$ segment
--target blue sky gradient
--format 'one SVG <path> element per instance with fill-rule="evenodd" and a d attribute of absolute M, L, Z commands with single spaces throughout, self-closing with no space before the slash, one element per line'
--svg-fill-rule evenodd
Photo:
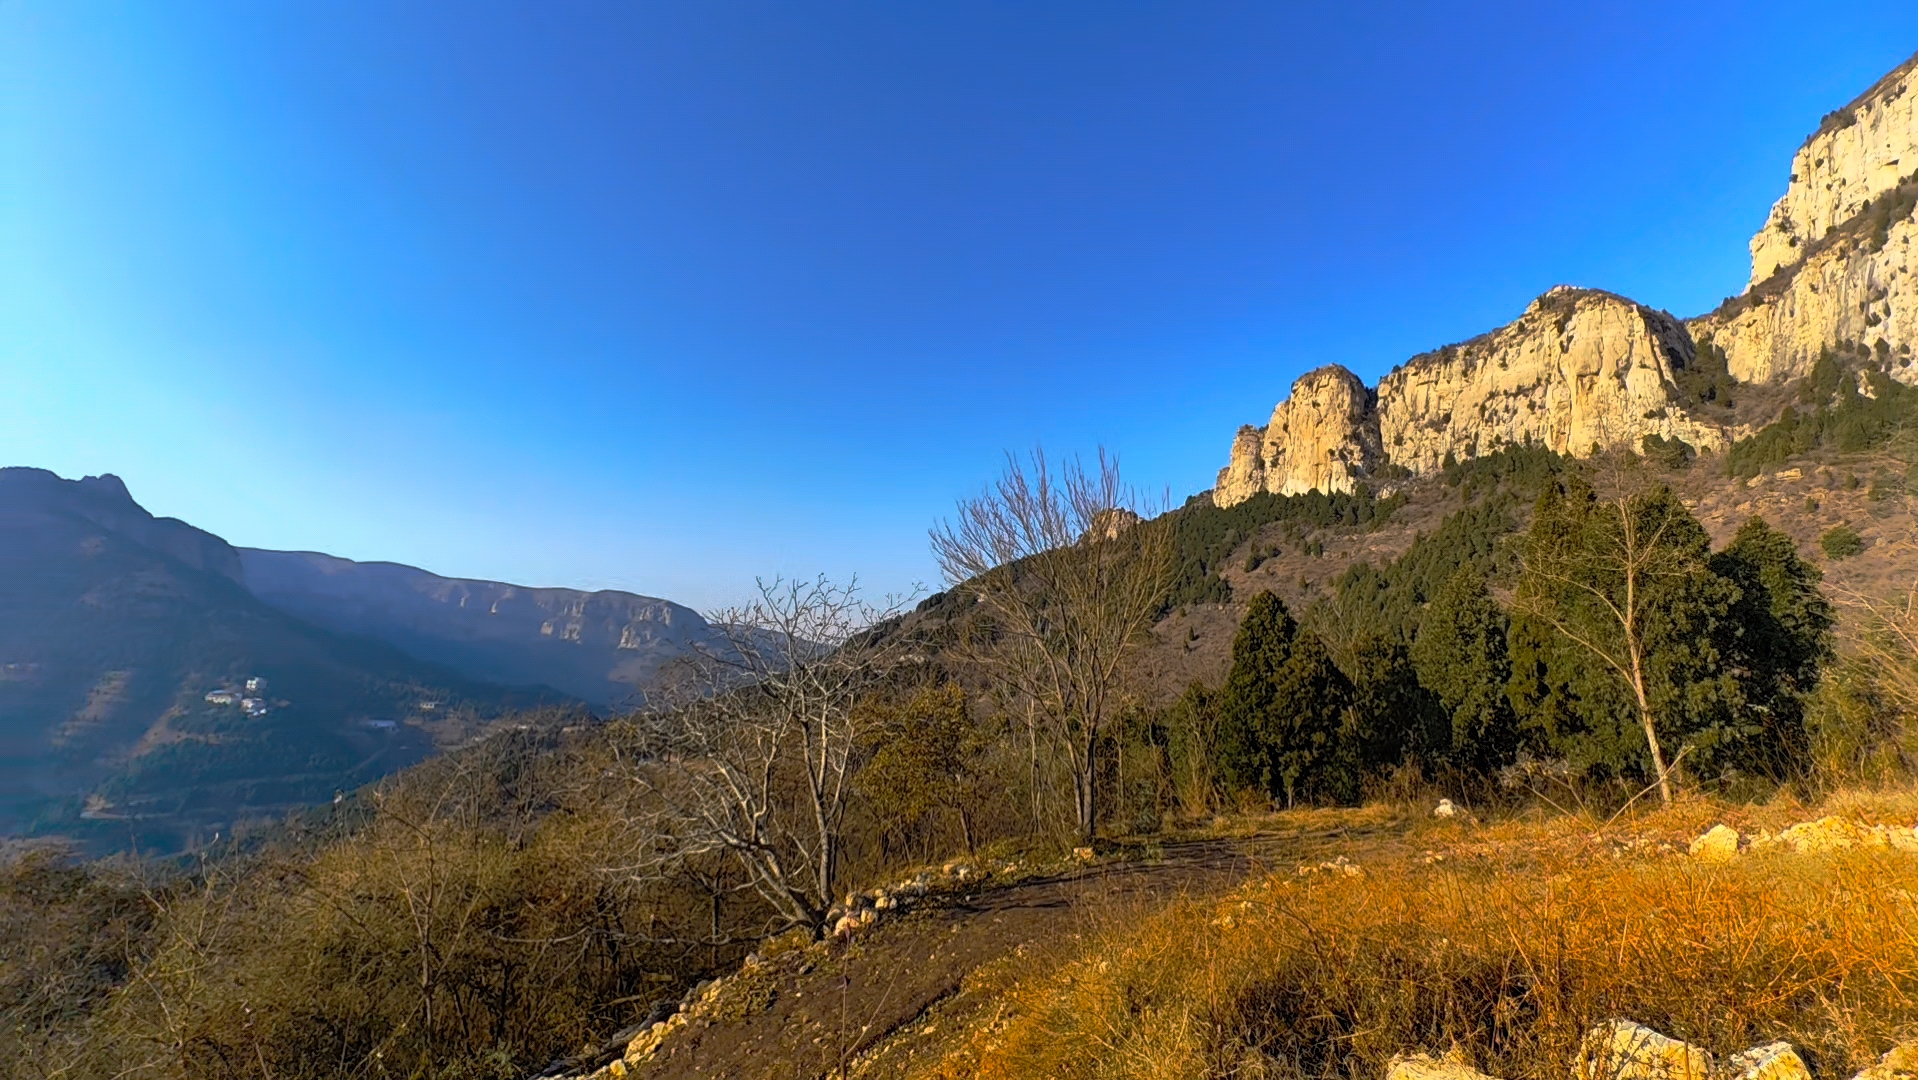
<path fill-rule="evenodd" d="M 1785 184 L 1790 154 L 1819 120 L 1918 48 L 1918 4 L 1901 3 L 1336 4 L 102 4 L 17 0 L 0 6 L 0 463 L 122 475 L 143 504 L 251 546 L 312 549 L 532 584 L 627 588 L 705 607 L 739 598 L 757 574 L 859 573 L 876 590 L 935 583 L 924 530 L 993 475 L 1007 448 L 1119 452 L 1132 479 L 1180 498 L 1209 486 L 1239 423 L 1261 422 L 1298 373 L 1334 361 L 1373 379 L 1411 354 L 1493 328 L 1559 281 L 1607 288 L 1688 316 L 1743 288 L 1748 240 Z"/>

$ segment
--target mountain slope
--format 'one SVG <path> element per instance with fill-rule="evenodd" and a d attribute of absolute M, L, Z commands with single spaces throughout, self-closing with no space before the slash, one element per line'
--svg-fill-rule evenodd
<path fill-rule="evenodd" d="M 1224 508 L 1260 493 L 1349 492 L 1366 479 L 1390 483 L 1514 446 L 1531 445 L 1583 457 L 1594 444 L 1669 447 L 1675 439 L 1696 451 L 1719 450 L 1779 416 L 1790 395 L 1777 389 L 1811 375 L 1821 356 L 1836 354 L 1849 368 L 1880 370 L 1902 384 L 1918 386 L 1918 262 L 1918 56 L 1914 56 L 1823 122 L 1794 156 L 1788 187 L 1750 246 L 1754 268 L 1747 292 L 1686 323 L 1608 292 L 1558 286 L 1537 299 L 1516 321 L 1475 339 L 1413 357 L 1370 389 L 1344 367 L 1328 366 L 1301 376 L 1264 428 L 1244 426 L 1236 435 L 1212 496 Z"/>
<path fill-rule="evenodd" d="M 172 849 L 243 818 L 318 800 L 418 760 L 434 750 L 434 731 L 450 716 L 481 718 L 563 696 L 551 691 L 508 692 L 413 658 L 392 646 L 311 626 L 263 603 L 240 585 L 240 554 L 219 538 L 178 521 L 150 516 L 111 475 L 70 482 L 42 469 L 0 468 L 0 833 L 57 832 Z M 234 691 L 232 703 L 207 700 L 222 690 Z M 249 694 L 246 679 L 265 680 Z"/>
<path fill-rule="evenodd" d="M 618 706 L 639 696 L 664 666 L 701 648 L 724 648 L 724 638 L 695 611 L 669 601 L 623 592 L 524 587 L 500 582 L 442 577 L 410 566 L 385 562 L 357 562 L 318 553 L 239 549 L 244 583 L 262 600 L 290 614 L 336 631 L 369 636 L 472 677 L 510 684 L 547 684 L 600 707 Z"/>

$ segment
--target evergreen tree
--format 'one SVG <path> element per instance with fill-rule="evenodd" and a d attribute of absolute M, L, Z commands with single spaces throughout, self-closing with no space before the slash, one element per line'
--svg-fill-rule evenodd
<path fill-rule="evenodd" d="M 1624 465 L 1603 498 L 1581 479 L 1568 480 L 1542 497 L 1526 540 L 1525 561 L 1516 597 L 1519 619 L 1512 632 L 1514 675 L 1511 696 L 1522 720 L 1546 735 L 1554 752 L 1587 766 L 1650 778 L 1669 802 L 1674 748 L 1710 759 L 1731 731 L 1728 721 L 1741 707 L 1738 682 L 1717 646 L 1739 588 L 1709 569 L 1709 535 L 1667 486 L 1644 483 Z"/>
<path fill-rule="evenodd" d="M 1739 678 L 1744 704 L 1720 766 L 1741 766 L 1779 777 L 1795 771 L 1807 751 L 1806 696 L 1817 687 L 1823 666 L 1833 657 L 1833 611 L 1818 587 L 1823 573 L 1800 558 L 1792 539 L 1755 516 L 1742 527 L 1725 550 L 1711 558 L 1711 570 L 1736 585 L 1740 594 L 1723 626 L 1719 648 Z"/>
<path fill-rule="evenodd" d="M 1421 684 L 1411 649 L 1393 637 L 1375 632 L 1362 637 L 1350 647 L 1343 667 L 1353 685 L 1352 704 L 1342 742 L 1350 748 L 1354 771 L 1368 775 L 1381 772 L 1413 755 L 1425 761 L 1436 760 L 1448 743 L 1447 716 L 1440 700 Z"/>
<path fill-rule="evenodd" d="M 1507 641 L 1508 619 L 1490 592 L 1484 577 L 1464 566 L 1447 581 L 1424 614 L 1412 653 L 1420 683 L 1437 696 L 1450 720 L 1434 756 L 1464 768 L 1488 771 L 1510 762 L 1518 747 L 1517 719 L 1505 692 L 1512 673 Z"/>
<path fill-rule="evenodd" d="M 1340 735 L 1352 688 L 1316 635 L 1301 630 L 1277 596 L 1264 591 L 1252 600 L 1234 643 L 1232 666 L 1219 700 L 1220 763 L 1232 781 L 1260 788 L 1292 805 L 1303 799 L 1334 797 L 1356 787 L 1354 778 L 1340 770 Z"/>

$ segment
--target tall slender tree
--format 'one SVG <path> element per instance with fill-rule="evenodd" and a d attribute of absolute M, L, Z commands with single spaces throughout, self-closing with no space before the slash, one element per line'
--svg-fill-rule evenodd
<path fill-rule="evenodd" d="M 1102 450 L 1093 469 L 1074 459 L 1055 472 L 1038 449 L 1025 461 L 1009 455 L 1003 475 L 984 495 L 959 502 L 957 517 L 932 530 L 932 547 L 948 583 L 976 597 L 985 618 L 960 649 L 996 677 L 1005 698 L 1032 718 L 1035 737 L 1041 727 L 1062 757 L 1071 781 L 1076 833 L 1084 840 L 1094 835 L 1100 811 L 1097 755 L 1111 723 L 1122 709 L 1128 660 L 1145 643 L 1170 587 L 1173 555 L 1169 522 L 1148 519 L 1158 508 L 1124 485 L 1117 460 Z"/>
<path fill-rule="evenodd" d="M 1709 536 L 1669 487 L 1648 480 L 1642 468 L 1622 459 L 1600 463 L 1602 490 L 1577 477 L 1553 488 L 1541 499 L 1525 543 L 1523 568 L 1515 598 L 1526 659 L 1515 677 L 1514 696 L 1557 726 L 1569 720 L 1586 734 L 1604 734 L 1612 725 L 1620 696 L 1640 734 L 1646 768 L 1663 802 L 1670 803 L 1674 789 L 1669 740 L 1691 734 L 1732 704 L 1736 688 L 1717 651 L 1718 630 L 1739 590 L 1709 569 Z M 1576 662 L 1591 667 L 1591 671 L 1564 671 Z M 1608 764 L 1627 765 L 1619 756 Z"/>
<path fill-rule="evenodd" d="M 1412 653 L 1420 684 L 1436 694 L 1450 720 L 1434 756 L 1465 768 L 1488 770 L 1507 763 L 1518 748 L 1517 720 L 1505 691 L 1512 675 L 1507 643 L 1508 619 L 1493 597 L 1483 576 L 1464 566 L 1447 580 L 1422 616 Z"/>
<path fill-rule="evenodd" d="M 1340 736 L 1353 689 L 1318 638 L 1298 625 L 1277 596 L 1268 591 L 1253 598 L 1233 644 L 1233 663 L 1219 699 L 1220 762 L 1234 781 L 1266 790 L 1292 807 L 1300 800 L 1344 792 L 1352 778 L 1337 771 L 1341 755 Z"/>

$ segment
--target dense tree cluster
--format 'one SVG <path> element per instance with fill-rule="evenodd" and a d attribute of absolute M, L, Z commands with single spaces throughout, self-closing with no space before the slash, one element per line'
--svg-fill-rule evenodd
<path fill-rule="evenodd" d="M 1884 373 L 1880 365 L 1889 359 L 1889 350 L 1879 351 L 1882 341 L 1875 346 L 1859 345 L 1824 350 L 1799 389 L 1799 400 L 1776 421 L 1732 446 L 1726 461 L 1733 476 L 1750 477 L 1789 459 L 1822 448 L 1849 453 L 1881 448 L 1918 421 L 1918 387 L 1905 386 Z M 1866 363 L 1867 356 L 1879 363 Z"/>
<path fill-rule="evenodd" d="M 1283 801 L 1351 799 L 1369 779 L 1409 761 L 1459 777 L 1492 777 L 1521 758 L 1555 761 L 1583 777 L 1670 789 L 1681 781 L 1787 776 L 1806 760 L 1806 701 L 1832 654 L 1832 611 L 1818 589 L 1819 571 L 1799 557 L 1791 539 L 1755 517 L 1720 552 L 1674 493 L 1643 471 L 1621 465 L 1610 479 L 1561 468 L 1534 472 L 1529 485 L 1505 482 L 1384 568 L 1359 564 L 1338 581 L 1338 595 L 1295 619 L 1275 595 L 1254 598 L 1235 641 L 1230 672 L 1217 692 L 1195 686 L 1173 711 L 1174 722 L 1215 730 L 1216 762 L 1202 771 L 1222 787 L 1253 787 Z M 1512 504 L 1522 486 L 1543 487 L 1524 534 L 1513 532 Z"/>

